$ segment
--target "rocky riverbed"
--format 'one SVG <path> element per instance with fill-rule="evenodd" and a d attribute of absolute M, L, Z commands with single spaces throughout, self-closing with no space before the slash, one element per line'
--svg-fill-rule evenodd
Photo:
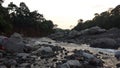
<path fill-rule="evenodd" d="M 35 44 L 35 46 L 41 44 L 51 45 L 55 46 L 59 46 L 63 48 L 65 48 L 66 52 L 67 50 L 67 55 L 64 54 L 58 55 L 57 59 L 56 57 L 52 58 L 53 59 L 63 60 L 66 59 L 62 57 L 61 59 L 60 57 L 61 55 L 64 56 L 64 57 L 70 55 L 68 56 L 75 54 L 73 51 L 76 50 L 89 51 L 90 54 L 96 56 L 100 59 L 101 59 L 103 63 L 102 62 L 103 66 L 100 67 L 101 68 L 116 68 L 116 64 L 120 63 L 119 62 L 116 58 L 115 56 L 115 52 L 120 51 L 118 50 L 112 49 L 108 49 L 96 48 L 90 47 L 90 46 L 85 44 L 81 44 L 81 45 L 73 43 L 61 42 L 57 42 L 51 39 L 47 38 L 42 38 L 38 39 L 33 39 L 31 40 L 35 42 L 32 44 Z M 97 67 L 100 68 L 98 67 L 100 66 L 97 66 L 95 65 L 96 66 L 92 65 L 94 66 L 90 68 L 97 68 Z M 80 68 L 89 68 L 87 67 L 77 67 Z M 67 68 L 66 66 L 65 68 Z"/>
<path fill-rule="evenodd" d="M 9 43 L 13 45 L 7 45 L 3 48 L 2 46 L 0 49 L 0 68 L 118 68 L 120 65 L 119 59 L 120 55 L 120 54 L 119 50 L 115 49 L 109 49 L 95 48 L 88 46 L 90 45 L 83 44 L 79 44 L 64 42 L 56 41 L 46 37 L 42 38 L 23 38 L 19 35 L 16 35 L 11 37 L 4 41 L 6 42 L 3 43 Z M 19 46 L 19 49 L 17 49 L 15 48 Z M 15 41 L 10 41 L 13 40 Z M 23 47 L 20 47 L 21 46 Z"/>

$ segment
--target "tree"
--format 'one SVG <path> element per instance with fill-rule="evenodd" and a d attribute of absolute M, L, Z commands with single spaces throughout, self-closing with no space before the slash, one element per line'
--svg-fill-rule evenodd
<path fill-rule="evenodd" d="M 88 20 L 82 23 L 83 24 L 79 23 L 77 23 L 79 24 L 72 29 L 79 30 L 80 31 L 81 30 L 89 28 L 94 26 L 98 26 L 105 29 L 109 29 L 114 27 L 119 28 L 120 28 L 120 5 L 119 5 L 117 6 L 113 9 L 109 9 L 108 11 L 105 11 L 99 14 L 97 13 L 95 13 L 95 17 L 91 20 Z"/>
<path fill-rule="evenodd" d="M 10 33 L 10 32 L 12 29 L 12 27 L 9 15 L 7 8 L 4 8 L 1 4 L 0 6 L 0 33 L 5 33 L 6 34 Z M 2 0 L 2 2 L 3 2 L 3 1 Z"/>
<path fill-rule="evenodd" d="M 0 7 L 4 1 L 5 0 L 0 0 Z"/>
<path fill-rule="evenodd" d="M 27 6 L 24 2 L 21 2 L 19 6 L 17 6 L 11 2 L 8 6 L 9 14 L 10 12 L 10 17 L 12 21 L 13 26 L 15 30 L 13 31 L 16 31 L 20 33 L 25 33 L 25 35 L 29 34 L 29 37 L 31 33 L 31 35 L 35 34 L 39 35 L 43 33 L 45 34 L 49 34 L 51 31 L 52 33 L 53 27 L 54 26 L 52 21 L 48 20 L 45 19 L 43 15 L 43 14 L 38 13 L 36 10 L 31 12 Z"/>

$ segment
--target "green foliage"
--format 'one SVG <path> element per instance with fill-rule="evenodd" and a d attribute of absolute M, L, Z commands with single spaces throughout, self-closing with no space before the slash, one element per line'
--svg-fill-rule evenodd
<path fill-rule="evenodd" d="M 10 32 L 12 29 L 12 25 L 11 24 L 9 15 L 7 9 L 1 6 L 0 7 L 0 33 L 6 33 L 4 34 L 10 33 Z"/>
<path fill-rule="evenodd" d="M 12 32 L 10 33 L 16 32 L 24 34 L 26 36 L 44 36 L 49 34 L 53 31 L 53 27 L 54 25 L 52 21 L 48 20 L 45 19 L 44 16 L 36 11 L 33 11 L 31 12 L 24 2 L 21 2 L 19 6 L 15 5 L 12 1 L 8 6 L 9 7 L 5 8 L 1 5 L 0 6 L 0 33 L 1 33 L 5 32 L 3 33 Z"/>
<path fill-rule="evenodd" d="M 95 17 L 91 20 L 88 20 L 84 22 L 80 23 L 77 23 L 79 24 L 72 29 L 74 29 L 79 31 L 85 29 L 95 26 L 98 26 L 105 29 L 109 29 L 114 27 L 119 28 L 120 28 L 120 5 L 119 5 L 110 11 L 106 11 L 101 13 L 102 14 L 95 13 Z"/>

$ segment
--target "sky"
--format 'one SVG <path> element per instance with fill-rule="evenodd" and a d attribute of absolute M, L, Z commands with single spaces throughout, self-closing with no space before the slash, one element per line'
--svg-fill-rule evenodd
<path fill-rule="evenodd" d="M 38 10 L 39 13 L 44 15 L 44 17 L 48 20 L 52 20 L 54 24 L 57 24 L 58 26 L 58 28 L 66 29 L 70 29 L 77 25 L 79 19 L 83 19 L 85 22 L 85 20 L 89 20 L 93 18 L 95 13 L 100 13 L 105 11 L 109 9 L 109 8 L 113 8 L 118 5 L 120 4 L 120 0 L 5 0 L 4 4 L 2 5 L 6 6 L 11 2 L 15 3 L 15 4 L 19 5 L 20 2 L 25 2 L 27 6 L 28 6 L 31 11 Z"/>

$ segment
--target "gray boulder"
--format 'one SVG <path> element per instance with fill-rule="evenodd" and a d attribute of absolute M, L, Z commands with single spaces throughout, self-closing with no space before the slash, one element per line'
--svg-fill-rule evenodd
<path fill-rule="evenodd" d="M 9 38 L 4 44 L 4 46 L 6 50 L 7 51 L 12 53 L 17 52 L 24 52 L 25 48 L 25 44 L 22 42 L 15 42 L 13 39 Z"/>
<path fill-rule="evenodd" d="M 106 31 L 105 29 L 101 29 L 100 27 L 96 26 L 94 27 L 90 27 L 92 28 L 86 29 L 81 31 L 81 35 L 90 35 L 102 33 Z"/>
<path fill-rule="evenodd" d="M 39 56 L 46 57 L 51 57 L 54 53 L 51 47 L 45 47 L 43 46 L 37 50 L 32 53 L 35 54 Z"/>
<path fill-rule="evenodd" d="M 60 68 L 70 68 L 75 67 L 76 68 L 81 66 L 80 62 L 77 60 L 68 60 L 67 62 L 61 65 L 60 64 Z"/>
<path fill-rule="evenodd" d="M 18 33 L 15 33 L 11 35 L 10 38 L 11 39 L 15 42 L 17 43 L 18 42 L 23 42 L 23 40 L 22 36 Z"/>
<path fill-rule="evenodd" d="M 4 36 L 0 36 L 0 44 L 1 46 L 4 42 L 4 41 L 8 39 L 8 38 Z"/>
<path fill-rule="evenodd" d="M 91 41 L 90 46 L 92 47 L 105 48 L 112 48 L 110 49 L 118 48 L 117 42 L 113 39 L 109 38 L 101 38 Z"/>
<path fill-rule="evenodd" d="M 31 68 L 31 64 L 29 63 L 23 63 L 18 66 L 21 68 Z"/>
<path fill-rule="evenodd" d="M 53 51 L 51 47 L 42 47 L 39 49 L 37 50 L 41 52 L 42 51 L 43 51 L 52 53 Z"/>
<path fill-rule="evenodd" d="M 120 51 L 116 51 L 115 54 L 116 59 L 117 57 L 117 60 L 120 60 Z"/>
<path fill-rule="evenodd" d="M 24 52 L 24 51 L 26 48 L 26 44 L 24 43 L 22 38 L 20 34 L 16 33 L 12 35 L 11 36 L 11 37 L 4 41 L 4 43 L 2 45 L 6 50 L 7 51 L 12 53 L 17 52 Z"/>
<path fill-rule="evenodd" d="M 75 30 L 73 30 L 69 32 L 68 37 L 71 38 L 76 37 L 74 36 L 79 36 L 80 34 L 80 32 Z"/>
<path fill-rule="evenodd" d="M 21 57 L 22 59 L 26 59 L 31 56 L 29 55 L 31 54 L 25 53 L 17 53 L 16 55 L 17 57 Z"/>

